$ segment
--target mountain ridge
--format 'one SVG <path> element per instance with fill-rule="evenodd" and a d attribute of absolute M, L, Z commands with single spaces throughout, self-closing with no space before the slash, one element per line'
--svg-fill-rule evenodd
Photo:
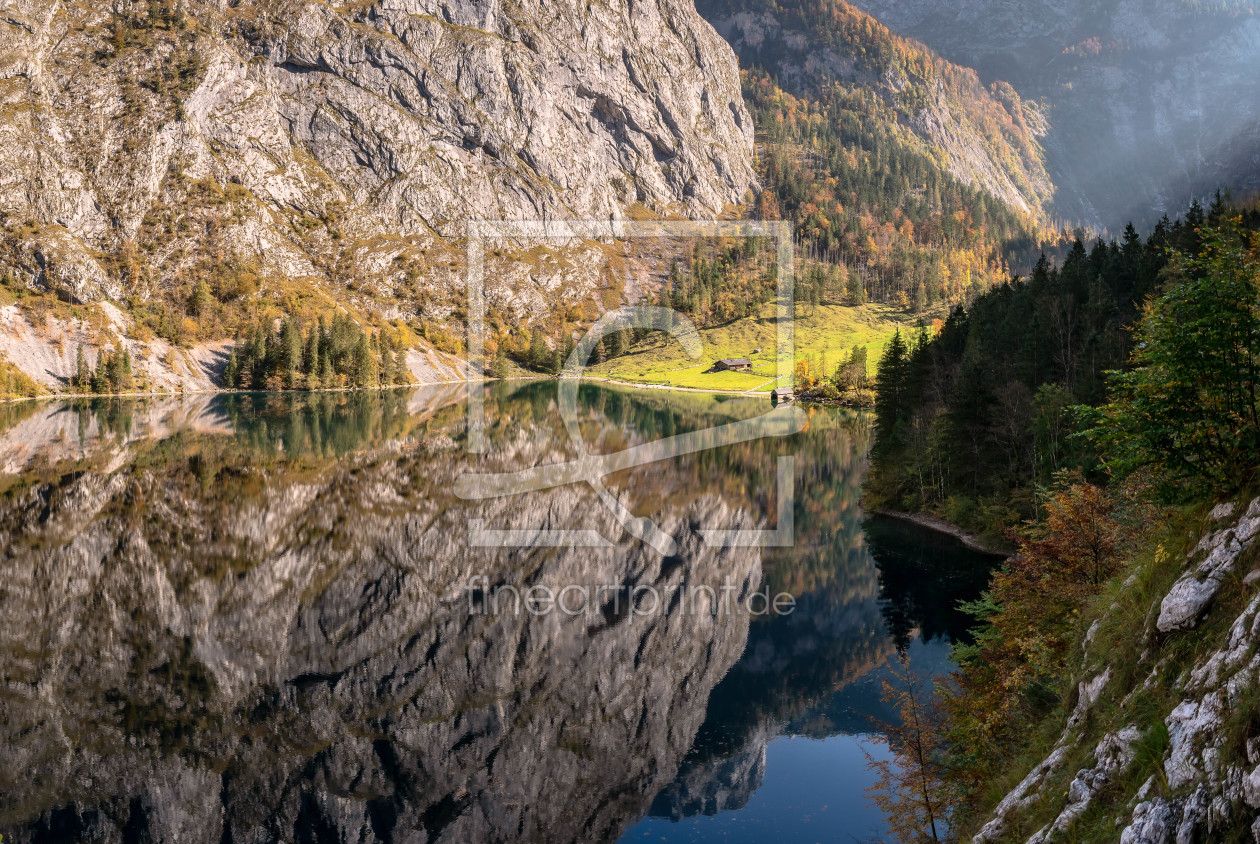
<path fill-rule="evenodd" d="M 1036 101 L 1024 101 L 1012 87 L 998 81 L 985 85 L 974 70 L 948 62 L 921 43 L 900 35 L 856 6 L 841 0 L 699 0 L 697 8 L 733 46 L 745 67 L 760 66 L 772 74 L 779 85 L 795 96 L 815 96 L 831 85 L 869 90 L 887 102 L 922 145 L 950 175 L 967 185 L 982 188 L 1009 206 L 1041 218 L 1053 195 L 1053 186 L 1045 170 L 1040 140 L 1048 130 L 1047 120 Z"/>
<path fill-rule="evenodd" d="M 1252 4 L 1232 0 L 1216 3 L 1187 0 L 1109 0 L 1105 3 L 1059 2 L 1008 3 L 1003 0 L 961 0 L 946 4 L 924 0 L 856 0 L 856 5 L 907 36 L 919 39 L 951 60 L 975 67 L 983 79 L 1005 79 L 1026 97 L 1044 101 L 1052 125 L 1045 140 L 1048 166 L 1059 189 L 1052 213 L 1061 218 L 1119 230 L 1129 221 L 1152 226 L 1162 214 L 1179 214 L 1193 198 L 1205 199 L 1220 187 L 1245 192 L 1260 190 L 1260 117 L 1239 105 L 1260 101 L 1260 21 Z"/>

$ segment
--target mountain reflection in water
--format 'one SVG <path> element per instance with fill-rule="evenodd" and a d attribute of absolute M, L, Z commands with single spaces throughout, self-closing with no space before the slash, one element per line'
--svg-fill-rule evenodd
<path fill-rule="evenodd" d="M 464 502 L 451 491 L 461 473 L 513 471 L 577 456 L 555 411 L 555 384 L 493 386 L 487 410 L 488 454 L 474 457 L 464 448 L 465 396 L 455 387 L 377 393 L 261 394 L 0 406 L 0 748 L 0 830 L 8 841 L 602 841 L 657 823 L 741 809 L 764 780 L 769 796 L 779 781 L 766 773 L 765 748 L 781 735 L 824 737 L 870 732 L 880 708 L 877 681 L 899 642 L 942 666 L 943 638 L 958 633 L 953 596 L 975 594 L 987 563 L 899 525 L 865 525 L 858 505 L 871 430 L 865 416 L 812 410 L 808 430 L 789 439 L 731 446 L 619 473 L 609 487 L 635 514 L 650 517 L 679 543 L 669 559 L 627 539 L 591 490 L 574 486 L 510 499 Z M 689 613 L 672 602 L 643 615 L 603 606 L 578 616 L 475 611 L 468 584 L 484 574 L 490 587 L 620 586 L 734 585 L 741 596 L 766 587 L 798 596 L 789 616 Z M 762 400 L 582 387 L 580 428 L 595 451 L 604 452 L 765 412 Z M 706 547 L 700 529 L 772 527 L 776 510 L 775 457 L 795 453 L 795 546 L 786 550 Z M 621 545 L 615 548 L 480 549 L 467 547 L 469 518 L 514 530 L 595 529 Z M 832 752 L 824 763 L 794 749 L 795 768 L 838 763 L 858 776 L 862 766 Z M 861 785 L 837 780 L 833 788 L 860 796 Z M 840 818 L 829 833 L 849 837 Z"/>

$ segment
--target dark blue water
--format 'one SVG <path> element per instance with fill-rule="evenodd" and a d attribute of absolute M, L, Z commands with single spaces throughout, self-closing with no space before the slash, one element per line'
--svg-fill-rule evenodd
<path fill-rule="evenodd" d="M 886 840 L 886 820 L 867 795 L 876 778 L 871 762 L 889 758 L 890 750 L 882 728 L 897 718 L 882 699 L 882 686 L 902 647 L 908 652 L 914 672 L 929 677 L 951 671 L 950 643 L 966 636 L 969 620 L 955 605 L 981 590 L 994 560 L 971 552 L 952 539 L 891 519 L 873 518 L 862 521 L 860 551 L 835 557 L 855 566 L 845 577 L 853 592 L 823 590 L 804 599 L 805 616 L 754 623 L 745 655 L 713 692 L 708 719 L 676 785 L 659 797 L 647 816 L 628 829 L 622 841 L 711 842 L 861 842 Z M 727 777 L 722 801 L 671 801 L 674 791 L 687 790 L 691 765 L 720 769 L 714 758 L 760 757 L 743 778 Z M 796 552 L 771 551 L 766 567 L 792 564 Z M 858 585 L 868 578 L 875 579 L 877 598 Z M 777 683 L 765 677 L 773 670 Z"/>

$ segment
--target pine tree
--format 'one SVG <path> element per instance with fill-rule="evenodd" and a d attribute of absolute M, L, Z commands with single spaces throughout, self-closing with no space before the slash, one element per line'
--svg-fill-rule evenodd
<path fill-rule="evenodd" d="M 327 350 L 323 352 L 320 373 L 320 380 L 324 388 L 329 389 L 337 386 L 337 375 L 332 362 L 331 353 Z"/>
<path fill-rule="evenodd" d="M 395 376 L 394 384 L 406 385 L 411 382 L 409 370 L 408 371 L 405 351 L 400 347 L 394 347 L 393 352 L 394 361 L 393 368 Z"/>
<path fill-rule="evenodd" d="M 197 282 L 192 293 L 189 298 L 188 305 L 189 313 L 195 317 L 202 318 L 210 314 L 213 302 L 213 296 L 208 284 L 203 280 Z"/>
<path fill-rule="evenodd" d="M 304 372 L 308 377 L 318 375 L 320 360 L 320 338 L 318 325 L 312 324 L 308 329 L 303 356 Z"/>
<path fill-rule="evenodd" d="M 380 386 L 385 387 L 393 385 L 395 381 L 395 363 L 393 354 L 392 345 L 385 336 L 380 336 L 380 343 L 381 350 L 380 355 Z"/>
<path fill-rule="evenodd" d="M 877 376 L 879 388 L 875 408 L 877 433 L 876 447 L 883 452 L 894 448 L 896 431 L 908 410 L 909 353 L 899 329 L 886 347 L 879 363 Z"/>
<path fill-rule="evenodd" d="M 373 386 L 377 383 L 376 359 L 372 352 L 368 336 L 364 333 L 360 333 L 353 352 L 353 379 L 352 383 L 355 387 L 362 388 Z"/>
<path fill-rule="evenodd" d="M 225 387 L 229 389 L 235 389 L 239 388 L 240 366 L 237 349 L 233 347 L 229 360 L 224 370 L 223 378 Z"/>
<path fill-rule="evenodd" d="M 293 390 L 300 386 L 299 374 L 302 370 L 304 343 L 295 319 L 287 318 L 282 322 L 280 340 L 280 349 L 286 385 Z"/>
<path fill-rule="evenodd" d="M 76 373 L 73 380 L 73 386 L 80 391 L 85 391 L 90 388 L 91 380 L 91 373 L 87 363 L 82 344 L 79 344 L 77 349 L 76 362 Z"/>
<path fill-rule="evenodd" d="M 536 327 L 531 330 L 531 341 L 527 356 L 528 365 L 533 369 L 545 371 L 550 368 L 552 358 L 541 329 Z"/>

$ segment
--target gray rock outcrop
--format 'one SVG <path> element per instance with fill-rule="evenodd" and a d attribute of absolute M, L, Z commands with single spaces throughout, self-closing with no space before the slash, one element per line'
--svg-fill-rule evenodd
<path fill-rule="evenodd" d="M 1192 628 L 1219 591 L 1226 576 L 1233 572 L 1238 559 L 1260 533 L 1260 498 L 1256 498 L 1236 526 L 1214 532 L 1204 537 L 1194 551 L 1206 553 L 1206 557 L 1191 571 L 1182 576 L 1163 599 L 1156 627 L 1164 633 Z"/>
<path fill-rule="evenodd" d="M 712 216 L 742 199 L 755 178 L 751 163 L 752 123 L 743 105 L 734 53 L 685 0 L 501 3 L 487 1 L 385 0 L 336 6 L 308 1 L 69 4 L 56 0 L 1 0 L 0 5 L 0 211 L 9 218 L 7 269 L 21 279 L 79 301 L 147 294 L 201 257 L 231 252 L 258 260 L 270 273 L 342 282 L 353 267 L 382 265 L 372 277 L 399 275 L 404 258 L 425 265 L 413 287 L 442 281 L 441 244 L 464 234 L 468 219 L 621 219 L 633 203 L 688 216 Z"/>
<path fill-rule="evenodd" d="M 1224 578 L 1260 532 L 1260 498 L 1242 506 L 1219 505 L 1211 511 L 1202 540 L 1185 558 L 1187 570 L 1148 610 L 1134 614 L 1142 626 L 1129 634 L 1145 637 L 1148 646 L 1131 663 L 1091 646 L 1087 662 L 1102 670 L 1093 681 L 1079 683 L 1078 704 L 1053 752 L 1000 802 L 974 841 L 978 843 L 1011 839 L 1013 816 L 1053 810 L 1052 819 L 1028 840 L 1034 844 L 1071 839 L 1080 831 L 1078 822 L 1101 801 L 1105 817 L 1112 817 L 1121 844 L 1149 844 L 1225 840 L 1248 832 L 1260 842 L 1260 824 L 1252 824 L 1260 801 L 1260 739 L 1255 730 L 1255 687 L 1260 674 L 1260 594 L 1240 577 Z M 1095 736 L 1107 729 L 1095 748 L 1093 766 L 1080 770 L 1063 791 L 1063 764 L 1089 733 L 1092 719 Z M 1233 620 L 1223 635 L 1216 626 L 1195 629 L 1205 615 L 1226 608 Z M 1153 716 L 1134 703 L 1162 690 L 1165 694 Z M 1100 714 L 1097 702 L 1105 685 L 1113 705 L 1109 714 Z M 1213 604 L 1228 582 L 1245 590 Z M 1111 619 L 1106 614 L 1091 628 L 1096 639 Z M 1142 777 L 1126 776 L 1145 752 Z M 1159 656 L 1156 651 L 1169 646 L 1189 649 Z M 1141 572 L 1133 572 L 1123 586 L 1128 590 Z M 1173 659 L 1188 656 L 1182 668 L 1172 668 Z M 1128 722 L 1137 716 L 1147 721 L 1144 727 Z"/>

